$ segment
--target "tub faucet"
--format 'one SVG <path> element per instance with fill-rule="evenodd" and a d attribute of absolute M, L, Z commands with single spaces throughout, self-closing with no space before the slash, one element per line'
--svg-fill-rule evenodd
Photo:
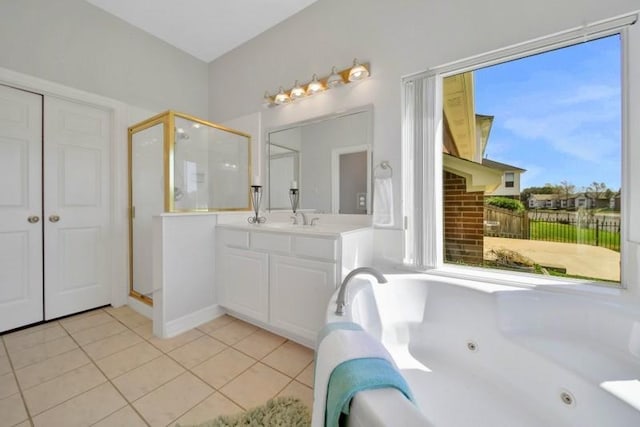
<path fill-rule="evenodd" d="M 375 277 L 378 283 L 387 283 L 387 280 L 383 274 L 374 268 L 370 267 L 359 267 L 349 272 L 343 281 L 340 287 L 336 302 L 337 302 L 337 308 L 335 314 L 342 316 L 344 313 L 344 308 L 346 305 L 346 289 L 349 282 L 353 277 L 359 274 L 369 274 Z"/>

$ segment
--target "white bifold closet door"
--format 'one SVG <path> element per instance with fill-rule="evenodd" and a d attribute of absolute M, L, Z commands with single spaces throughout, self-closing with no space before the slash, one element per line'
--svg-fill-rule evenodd
<path fill-rule="evenodd" d="M 0 332 L 43 320 L 43 272 L 42 169 L 42 96 L 0 85 Z"/>
<path fill-rule="evenodd" d="M 109 173 L 110 112 L 55 98 L 45 97 L 44 102 L 44 279 L 45 320 L 51 319 L 108 304 L 111 299 L 111 285 L 108 281 L 109 251 L 110 202 Z"/>
<path fill-rule="evenodd" d="M 110 113 L 94 107 L 59 99 L 34 94 L 0 85 L 0 331 L 55 318 L 108 304 L 111 298 L 111 287 L 108 280 L 110 208 L 109 171 Z"/>

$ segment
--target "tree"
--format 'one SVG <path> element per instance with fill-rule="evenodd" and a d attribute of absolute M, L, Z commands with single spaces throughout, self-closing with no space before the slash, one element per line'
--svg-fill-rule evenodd
<path fill-rule="evenodd" d="M 566 180 L 562 180 L 564 181 L 561 181 L 559 186 L 558 186 L 560 191 L 559 192 L 560 195 L 565 198 L 569 198 L 574 192 L 575 194 L 575 185 L 572 184 Z"/>
<path fill-rule="evenodd" d="M 524 211 L 525 209 L 524 205 L 518 200 L 513 199 L 504 197 L 498 197 L 492 197 L 487 200 L 485 204 L 498 207 L 504 209 L 520 212 Z"/>
<path fill-rule="evenodd" d="M 608 188 L 604 182 L 599 183 L 594 181 L 590 186 L 588 186 L 585 192 L 588 197 L 594 200 L 598 200 L 602 198 L 605 194 Z"/>

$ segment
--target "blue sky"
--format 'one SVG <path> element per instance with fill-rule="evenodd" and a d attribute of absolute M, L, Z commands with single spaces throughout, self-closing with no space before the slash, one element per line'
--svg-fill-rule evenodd
<path fill-rule="evenodd" d="M 495 116 L 485 156 L 491 159 L 527 169 L 522 176 L 521 189 L 533 186 L 542 186 L 546 183 L 558 184 L 565 179 L 579 190 L 595 181 L 602 182 L 615 191 L 620 187 L 621 170 L 620 41 L 619 36 L 613 36 L 474 71 L 476 113 Z"/>

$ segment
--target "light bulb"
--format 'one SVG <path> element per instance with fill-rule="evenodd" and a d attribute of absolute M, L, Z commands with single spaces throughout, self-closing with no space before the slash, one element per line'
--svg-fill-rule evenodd
<path fill-rule="evenodd" d="M 282 87 L 281 86 L 278 93 L 275 97 L 275 103 L 279 105 L 285 104 L 290 102 L 291 100 L 290 96 L 286 93 Z"/>
<path fill-rule="evenodd" d="M 332 71 L 330 76 L 328 77 L 327 82 L 327 86 L 331 88 L 332 88 L 343 85 L 344 83 L 343 77 L 339 74 L 337 72 L 335 67 L 332 67 Z"/>
<path fill-rule="evenodd" d="M 357 59 L 354 59 L 353 66 L 350 71 L 348 78 L 350 82 L 361 80 L 369 76 L 369 72 L 366 67 L 358 63 Z"/>
<path fill-rule="evenodd" d="M 296 79 L 294 86 L 291 90 L 290 94 L 290 98 L 293 100 L 304 97 L 305 95 L 305 91 L 299 84 L 297 80 Z"/>
<path fill-rule="evenodd" d="M 321 91 L 325 89 L 324 88 L 322 84 L 318 79 L 316 74 L 314 74 L 312 80 L 309 84 L 307 88 L 307 95 L 312 95 Z"/>

